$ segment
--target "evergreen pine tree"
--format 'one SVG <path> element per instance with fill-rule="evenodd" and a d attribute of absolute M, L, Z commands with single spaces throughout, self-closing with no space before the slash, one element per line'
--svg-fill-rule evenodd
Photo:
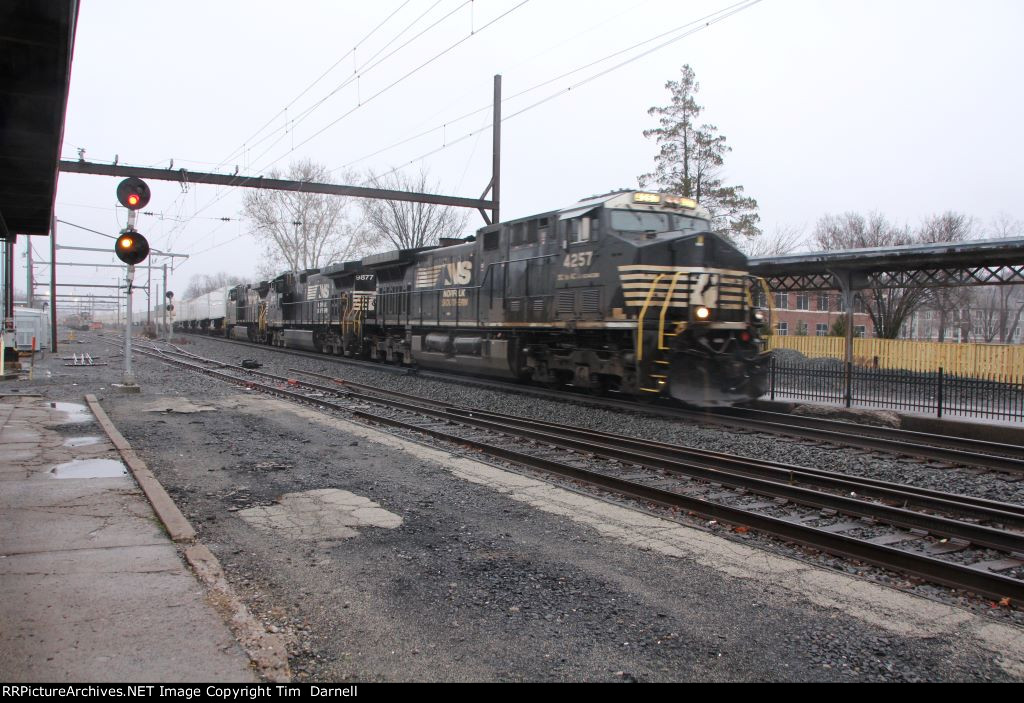
<path fill-rule="evenodd" d="M 693 199 L 710 212 L 715 228 L 730 235 L 753 237 L 760 233 L 756 199 L 745 195 L 742 185 L 727 186 L 723 182 L 721 174 L 725 156 L 732 150 L 714 125 L 698 123 L 703 109 L 694 99 L 699 87 L 691 66 L 683 65 L 680 81 L 668 81 L 665 86 L 672 94 L 672 103 L 665 107 L 651 107 L 647 113 L 658 118 L 660 127 L 644 131 L 644 137 L 654 137 L 660 148 L 655 160 L 655 170 L 639 177 L 640 187 L 656 187 L 663 192 L 669 192 Z"/>

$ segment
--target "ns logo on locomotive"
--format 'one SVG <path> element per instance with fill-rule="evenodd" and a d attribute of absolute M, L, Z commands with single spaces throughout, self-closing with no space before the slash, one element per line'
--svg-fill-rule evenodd
<path fill-rule="evenodd" d="M 768 323 L 768 311 L 756 306 L 764 282 L 748 274 L 746 257 L 726 239 L 710 230 L 709 215 L 690 199 L 648 192 L 622 191 L 586 199 L 569 208 L 484 227 L 473 238 L 442 240 L 440 246 L 394 251 L 303 272 L 289 272 L 258 284 L 237 286 L 186 303 L 175 325 L 262 343 L 434 368 L 647 397 L 666 395 L 697 406 L 737 403 L 766 393 L 769 353 L 764 351 L 761 332 Z"/>

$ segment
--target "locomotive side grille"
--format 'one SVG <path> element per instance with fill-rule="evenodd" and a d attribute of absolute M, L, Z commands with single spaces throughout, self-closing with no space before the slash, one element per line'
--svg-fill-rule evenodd
<path fill-rule="evenodd" d="M 587 288 L 582 291 L 581 306 L 581 313 L 600 313 L 600 288 Z"/>
<path fill-rule="evenodd" d="M 533 298 L 532 305 L 532 309 L 534 313 L 544 313 L 544 305 L 545 303 L 544 298 L 538 298 Z"/>
<path fill-rule="evenodd" d="M 557 308 L 558 315 L 573 315 L 575 311 L 575 290 L 560 290 L 558 295 Z"/>
<path fill-rule="evenodd" d="M 508 298 L 508 308 L 509 312 L 520 312 L 522 309 L 522 298 Z"/>

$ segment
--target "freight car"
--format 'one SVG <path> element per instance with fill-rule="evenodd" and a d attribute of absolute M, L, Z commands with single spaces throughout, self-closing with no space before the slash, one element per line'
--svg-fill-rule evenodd
<path fill-rule="evenodd" d="M 622 191 L 590 198 L 564 209 L 485 227 L 465 240 L 442 240 L 440 246 L 392 251 L 319 269 L 287 273 L 257 285 L 242 285 L 229 289 L 221 320 L 199 323 L 235 338 L 353 357 L 530 381 L 556 387 L 568 385 L 600 393 L 621 392 L 640 397 L 668 395 L 690 404 L 706 406 L 750 400 L 765 393 L 769 354 L 763 350 L 761 331 L 768 322 L 768 311 L 756 305 L 764 285 L 746 272 L 746 258 L 727 239 L 710 231 L 709 215 L 690 199 L 655 193 Z"/>

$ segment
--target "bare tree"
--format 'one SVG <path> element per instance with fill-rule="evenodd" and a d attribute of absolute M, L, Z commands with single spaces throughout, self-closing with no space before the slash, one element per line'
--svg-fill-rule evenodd
<path fill-rule="evenodd" d="M 1018 238 L 1024 236 L 1024 221 L 1014 218 L 1003 211 L 993 218 L 983 231 L 984 238 Z"/>
<path fill-rule="evenodd" d="M 917 232 L 917 241 L 924 243 L 957 242 L 972 239 L 975 226 L 974 219 L 962 213 L 948 211 L 940 215 L 936 215 L 925 219 Z M 952 318 L 957 316 L 957 312 L 969 307 L 971 299 L 971 291 L 963 287 L 931 288 L 923 307 L 932 309 L 938 317 L 938 342 L 945 341 L 946 328 Z"/>
<path fill-rule="evenodd" d="M 733 241 L 748 258 L 755 258 L 781 256 L 791 253 L 804 244 L 806 236 L 804 227 L 776 225 L 773 234 L 763 233 L 759 236 L 752 238 L 745 238 L 739 241 Z"/>
<path fill-rule="evenodd" d="M 328 264 L 358 257 L 366 251 L 369 243 L 353 216 L 350 198 L 323 194 L 255 189 L 247 192 L 244 198 L 243 214 L 252 227 L 251 234 L 264 246 L 264 257 L 259 269 L 261 274 L 283 270 L 299 271 L 320 268 Z M 325 166 L 309 160 L 303 160 L 291 164 L 286 175 L 272 170 L 267 177 L 306 182 L 332 183 L 331 174 Z"/>
<path fill-rule="evenodd" d="M 245 282 L 243 278 L 229 274 L 225 272 L 219 272 L 215 274 L 197 274 L 192 276 L 183 294 L 183 299 L 188 300 L 198 297 L 215 290 L 229 286 L 237 285 Z"/>
<path fill-rule="evenodd" d="M 1020 296 L 1020 286 L 984 286 L 974 290 L 973 303 L 970 308 L 972 331 L 986 343 L 1000 342 L 1004 344 L 1012 340 L 1020 323 L 1021 317 L 1024 312 L 1024 296 Z"/>
<path fill-rule="evenodd" d="M 1002 285 L 1000 286 L 985 286 L 974 289 L 969 308 L 971 317 L 973 330 L 983 341 L 1005 343 L 1012 342 L 1021 323 L 1021 318 L 1024 313 L 1024 285 Z M 1001 212 L 983 229 L 983 236 L 991 239 L 1018 237 L 1024 236 L 1024 222 Z"/>
<path fill-rule="evenodd" d="M 361 202 L 365 226 L 370 234 L 382 245 L 392 246 L 398 249 L 411 249 L 438 244 L 440 237 L 460 237 L 469 216 L 468 212 L 457 208 L 415 202 L 367 199 Z M 439 184 L 429 182 L 427 171 L 421 170 L 416 176 L 406 176 L 397 172 L 378 176 L 371 171 L 368 175 L 368 182 L 377 188 L 410 192 L 438 192 Z"/>
<path fill-rule="evenodd" d="M 912 244 L 915 239 L 909 228 L 892 225 L 881 213 L 873 212 L 866 217 L 858 213 L 846 213 L 840 216 L 825 215 L 817 224 L 813 237 L 814 244 L 826 251 L 898 246 Z M 861 291 L 859 295 L 873 323 L 876 337 L 893 339 L 899 336 L 903 324 L 926 299 L 927 291 L 923 288 L 876 288 L 869 290 Z"/>

